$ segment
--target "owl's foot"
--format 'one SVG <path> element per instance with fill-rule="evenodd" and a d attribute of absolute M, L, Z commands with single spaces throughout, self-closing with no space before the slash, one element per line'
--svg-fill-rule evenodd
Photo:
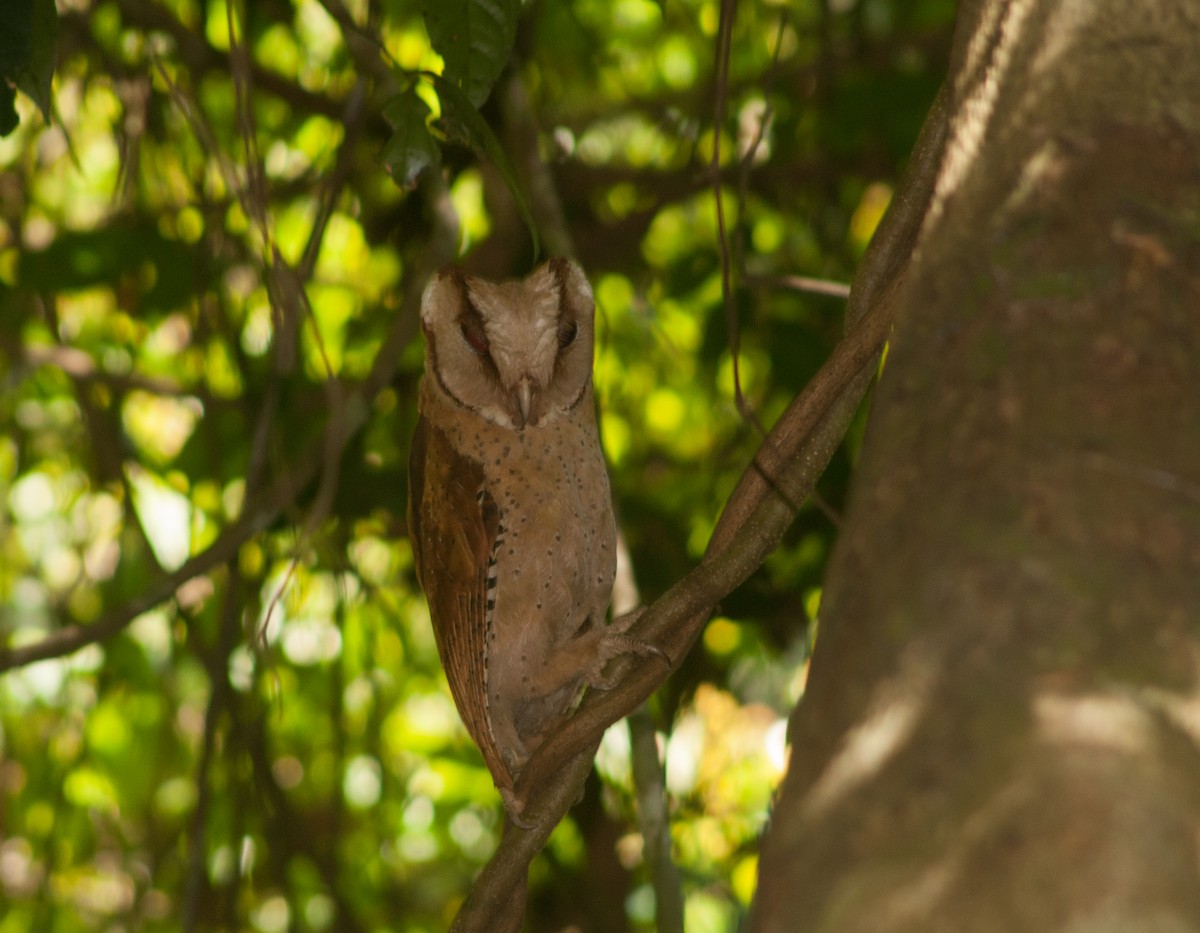
<path fill-rule="evenodd" d="M 659 661 L 669 670 L 672 666 L 671 660 L 667 654 L 651 643 L 620 633 L 610 633 L 603 640 L 600 655 L 588 678 L 588 686 L 598 690 L 610 690 L 619 684 L 622 678 L 618 676 L 605 678 L 602 671 L 609 661 L 622 656 L 632 654 L 644 657 L 652 657 Z M 634 610 L 639 617 L 643 610 Z M 631 613 L 623 616 L 618 621 L 624 620 Z"/>
<path fill-rule="evenodd" d="M 645 656 L 654 656 L 669 669 L 673 666 L 670 657 L 656 646 L 644 640 L 635 638 L 626 634 L 642 617 L 646 611 L 646 607 L 641 606 L 616 617 L 610 625 L 610 634 L 605 641 L 614 642 L 623 649 L 608 656 L 616 657 L 622 654 L 630 653 Z"/>

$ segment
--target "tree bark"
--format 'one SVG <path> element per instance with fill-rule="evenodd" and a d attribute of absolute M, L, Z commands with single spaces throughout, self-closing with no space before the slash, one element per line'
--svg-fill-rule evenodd
<path fill-rule="evenodd" d="M 1200 8 L 1194 0 L 979 0 L 962 4 L 950 83 L 950 135 L 911 271 L 905 283 L 844 530 L 830 566 L 807 694 L 792 717 L 792 764 L 762 849 L 753 931 L 973 931 L 1200 931 L 1200 386 Z"/>

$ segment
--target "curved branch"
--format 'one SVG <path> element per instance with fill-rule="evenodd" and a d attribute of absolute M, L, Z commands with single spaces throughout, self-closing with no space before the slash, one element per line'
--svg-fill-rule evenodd
<path fill-rule="evenodd" d="M 834 452 L 872 376 L 891 323 L 897 294 L 916 246 L 940 161 L 947 125 L 946 90 L 940 92 L 918 140 L 910 166 L 855 279 L 847 315 L 850 332 L 769 433 L 728 502 L 701 563 L 649 607 L 639 622 L 639 635 L 664 650 L 677 668 L 700 634 L 715 605 L 752 574 L 780 540 Z M 497 851 L 478 877 L 453 925 L 454 932 L 519 929 L 527 866 L 578 796 L 605 728 L 644 702 L 670 673 L 653 662 L 630 668 L 618 689 L 588 695 L 575 715 L 534 753 L 522 772 L 517 790 L 528 802 L 524 814 L 534 825 L 527 831 L 508 823 Z"/>
<path fill-rule="evenodd" d="M 529 800 L 524 814 L 534 828 L 525 831 L 508 822 L 499 847 L 478 877 L 452 928 L 460 933 L 511 929 L 511 893 L 523 884 L 528 864 L 541 848 L 555 826 L 578 797 L 578 791 L 590 771 L 599 740 L 608 725 L 637 708 L 669 675 L 657 663 L 643 663 L 612 691 L 590 695 L 563 728 L 540 746 L 522 772 L 517 792 Z M 701 564 L 649 607 L 639 623 L 639 635 L 660 646 L 678 665 L 695 642 L 715 605 L 754 571 L 776 545 L 793 519 L 794 511 L 788 501 L 776 496 L 763 498 L 722 550 L 710 553 Z M 800 455 L 792 461 L 793 470 L 782 481 L 801 501 L 800 486 L 813 483 L 809 460 Z M 829 432 L 821 433 L 819 424 L 814 436 L 825 446 L 829 446 Z"/>
<path fill-rule="evenodd" d="M 855 277 L 846 312 L 847 335 L 806 388 L 795 399 L 766 438 L 729 499 L 708 545 L 708 554 L 726 547 L 731 535 L 772 488 L 781 489 L 776 479 L 789 461 L 803 452 L 804 439 L 812 433 L 820 418 L 848 388 L 862 382 L 861 397 L 892 323 L 891 318 L 897 293 L 917 245 L 926 208 L 931 198 L 948 129 L 946 89 L 940 91 L 917 141 L 909 167 L 872 241 Z M 793 501 L 797 509 L 802 500 Z"/>

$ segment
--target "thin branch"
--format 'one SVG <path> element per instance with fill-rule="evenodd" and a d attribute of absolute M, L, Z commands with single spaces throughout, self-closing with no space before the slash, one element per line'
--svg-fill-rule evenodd
<path fill-rule="evenodd" d="M 399 67 L 378 35 L 379 8 L 368 5 L 367 25 L 359 25 L 353 14 L 342 0 L 317 0 L 339 26 L 348 51 L 355 64 L 357 74 L 371 76 L 377 83 L 391 87 L 396 82 L 392 69 Z"/>
<path fill-rule="evenodd" d="M 684 904 L 681 875 L 672 857 L 670 827 L 663 761 L 660 756 L 655 725 L 649 712 L 644 704 L 628 716 L 633 780 L 637 798 L 638 825 L 643 838 L 644 857 L 655 895 L 655 928 L 658 933 L 684 933 Z"/>
<path fill-rule="evenodd" d="M 210 684 L 210 694 L 205 714 L 202 748 L 196 767 L 197 799 L 188 830 L 187 861 L 182 908 L 182 924 L 184 933 L 190 933 L 199 926 L 203 899 L 208 885 L 208 871 L 207 832 L 209 807 L 213 796 L 212 785 L 209 778 L 214 758 L 217 754 L 217 733 L 220 719 L 228 706 L 232 691 L 228 676 L 229 659 L 238 642 L 240 632 L 238 604 L 238 578 L 236 560 L 228 562 L 230 572 L 221 614 L 220 634 L 206 665 Z"/>
<path fill-rule="evenodd" d="M 121 631 L 138 616 L 172 597 L 179 587 L 194 577 L 206 574 L 235 557 L 241 545 L 271 524 L 316 474 L 317 460 L 310 451 L 298 470 L 259 499 L 253 512 L 230 526 L 204 551 L 188 560 L 175 571 L 159 578 L 144 589 L 139 595 L 116 607 L 94 623 L 66 625 L 36 642 L 18 647 L 0 647 L 0 673 L 38 661 L 64 656 L 90 644 L 105 640 Z"/>
<path fill-rule="evenodd" d="M 230 48 L 231 79 L 234 91 L 235 121 L 243 148 L 243 162 L 246 178 L 244 196 L 241 200 L 241 206 L 259 229 L 264 243 L 271 243 L 268 225 L 267 185 L 265 169 L 257 141 L 257 128 L 252 98 L 253 90 L 253 73 L 251 56 L 243 40 L 245 14 L 243 1 L 240 18 L 237 10 L 239 3 L 228 2 L 225 8 L 228 37 Z"/>
<path fill-rule="evenodd" d="M 658 933 L 683 933 L 683 899 L 680 873 L 672 858 L 664 763 L 660 756 L 655 726 L 646 704 L 642 704 L 627 719 L 630 738 L 633 783 L 636 795 L 638 827 L 643 837 L 646 864 L 655 894 L 655 923 Z M 636 610 L 641 601 L 627 542 L 618 528 L 616 574 L 613 590 L 613 616 L 617 617 Z"/>
<path fill-rule="evenodd" d="M 186 93 L 182 85 L 173 78 L 162 60 L 154 59 L 153 66 L 166 87 L 169 98 L 189 125 L 203 153 L 206 165 L 216 164 L 227 189 L 234 194 L 240 204 L 244 203 L 241 182 L 233 165 L 219 144 L 202 108 L 195 104 L 195 99 Z"/>
<path fill-rule="evenodd" d="M 713 148 L 710 172 L 716 211 L 718 242 L 721 265 L 722 302 L 726 320 L 727 337 L 730 347 L 735 403 L 743 418 L 756 427 L 760 435 L 767 433 L 743 393 L 740 376 L 740 333 L 732 282 L 733 261 L 730 248 L 721 187 L 721 136 L 727 113 L 729 70 L 732 31 L 736 10 L 736 0 L 722 0 L 716 48 L 713 131 Z"/>
<path fill-rule="evenodd" d="M 354 162 L 355 150 L 365 128 L 367 88 L 368 80 L 360 77 L 346 98 L 342 118 L 344 132 L 333 168 L 321 183 L 318 198 L 318 212 L 297 269 L 299 280 L 306 282 L 311 279 L 326 229 L 347 182 Z"/>
<path fill-rule="evenodd" d="M 831 280 L 795 275 L 771 276 L 762 276 L 747 274 L 742 278 L 745 285 L 752 287 L 780 288 L 807 293 L 824 295 L 844 299 L 849 297 L 851 289 L 848 284 Z"/>

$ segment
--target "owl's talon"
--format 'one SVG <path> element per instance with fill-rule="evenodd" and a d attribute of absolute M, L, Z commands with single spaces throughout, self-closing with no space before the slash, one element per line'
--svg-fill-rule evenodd
<path fill-rule="evenodd" d="M 505 811 L 508 818 L 514 825 L 523 830 L 530 831 L 536 828 L 537 824 L 526 821 L 522 815 L 526 804 L 510 788 L 498 788 L 501 795 Z"/>
<path fill-rule="evenodd" d="M 673 663 L 669 655 L 664 651 L 655 645 L 648 642 L 643 642 L 645 650 L 643 654 L 653 657 L 660 662 L 669 670 L 673 667 Z"/>
<path fill-rule="evenodd" d="M 669 670 L 673 665 L 672 660 L 666 653 L 656 646 L 644 640 L 635 638 L 624 634 L 638 622 L 648 609 L 644 606 L 640 606 L 632 610 L 625 612 L 614 618 L 611 627 L 614 633 L 610 638 L 610 642 L 618 638 L 623 639 L 620 643 L 626 648 L 626 653 L 636 653 L 644 656 L 652 655 L 662 662 Z"/>
<path fill-rule="evenodd" d="M 673 664 L 669 656 L 662 650 L 655 645 L 645 641 L 631 639 L 635 646 L 630 646 L 629 653 L 634 653 L 644 656 L 652 657 L 661 662 L 668 670 L 672 668 Z"/>

